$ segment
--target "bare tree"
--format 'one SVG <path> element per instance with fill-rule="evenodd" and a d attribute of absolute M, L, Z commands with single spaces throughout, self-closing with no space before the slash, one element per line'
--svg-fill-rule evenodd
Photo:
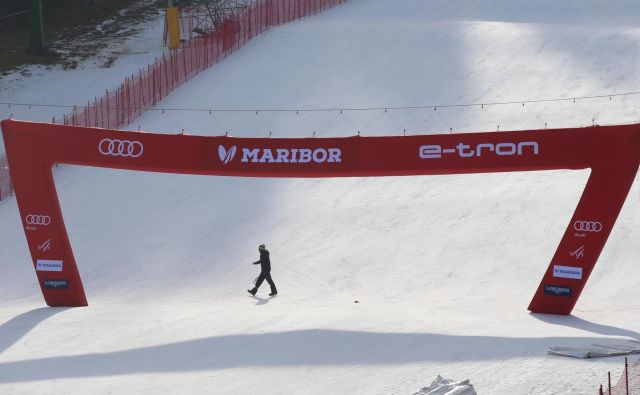
<path fill-rule="evenodd" d="M 237 15 L 251 3 L 251 0 L 183 0 L 177 2 L 183 13 L 188 13 L 191 19 L 191 31 L 200 34 L 205 34 L 210 33 L 221 27 L 225 20 L 235 15 Z"/>

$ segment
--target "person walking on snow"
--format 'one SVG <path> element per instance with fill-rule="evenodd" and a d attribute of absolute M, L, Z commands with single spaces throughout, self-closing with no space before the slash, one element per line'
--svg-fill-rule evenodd
<path fill-rule="evenodd" d="M 277 295 L 277 290 L 270 273 L 271 269 L 269 253 L 264 244 L 261 244 L 258 249 L 260 254 L 260 259 L 252 264 L 261 264 L 261 271 L 259 276 L 256 280 L 254 288 L 247 291 L 254 296 L 265 279 L 271 287 L 271 292 L 268 296 L 273 296 Z"/>

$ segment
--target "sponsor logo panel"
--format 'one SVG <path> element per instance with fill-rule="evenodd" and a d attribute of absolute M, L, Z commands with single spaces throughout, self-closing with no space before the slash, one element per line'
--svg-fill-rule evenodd
<path fill-rule="evenodd" d="M 38 226 L 47 226 L 51 224 L 51 217 L 47 215 L 37 214 L 30 214 L 25 217 L 26 229 L 29 230 L 36 230 Z"/>
<path fill-rule="evenodd" d="M 241 163 L 298 163 L 302 164 L 311 163 L 342 163 L 342 150 L 339 148 L 278 148 L 274 149 L 268 148 L 253 148 L 239 147 L 239 157 Z M 223 164 L 227 164 L 234 160 L 238 151 L 238 146 L 233 146 L 228 149 L 222 145 L 218 146 L 218 155 L 219 159 Z"/>
<path fill-rule="evenodd" d="M 100 141 L 98 145 L 98 149 L 101 154 L 105 156 L 125 157 L 136 158 L 140 157 L 144 151 L 144 147 L 142 143 L 138 141 L 125 140 L 105 138 Z"/>
<path fill-rule="evenodd" d="M 61 260 L 49 260 L 39 259 L 37 260 L 36 269 L 38 271 L 42 271 L 61 272 L 63 268 L 63 261 Z"/>
<path fill-rule="evenodd" d="M 525 141 L 516 143 L 508 142 L 495 144 L 489 143 L 482 143 L 474 145 L 466 144 L 461 142 L 453 148 L 444 148 L 440 145 L 421 145 L 419 148 L 419 159 L 440 159 L 444 156 L 449 155 L 457 156 L 463 158 L 494 156 L 516 156 L 531 155 L 535 156 L 539 155 L 539 143 L 532 141 Z"/>
<path fill-rule="evenodd" d="M 555 296 L 570 297 L 572 294 L 572 288 L 570 287 L 564 286 L 560 286 L 548 284 L 544 284 L 544 294 L 546 295 Z"/>
<path fill-rule="evenodd" d="M 553 277 L 562 278 L 581 280 L 582 278 L 582 268 L 569 266 L 554 265 L 553 272 Z"/>
<path fill-rule="evenodd" d="M 603 231 L 603 226 L 601 222 L 588 220 L 589 221 L 582 220 L 574 221 L 573 228 L 578 232 L 573 235 L 579 238 L 586 238 L 588 233 L 597 233 Z"/>
<path fill-rule="evenodd" d="M 603 224 L 602 226 L 601 222 L 595 221 L 577 221 L 575 222 L 574 223 L 574 228 L 576 231 L 583 232 L 600 232 L 603 228 Z"/>
<path fill-rule="evenodd" d="M 68 280 L 64 279 L 62 280 L 58 279 L 54 280 L 50 279 L 46 279 L 45 281 L 44 279 L 43 285 L 45 289 L 57 289 L 55 290 L 64 289 L 68 289 Z"/>

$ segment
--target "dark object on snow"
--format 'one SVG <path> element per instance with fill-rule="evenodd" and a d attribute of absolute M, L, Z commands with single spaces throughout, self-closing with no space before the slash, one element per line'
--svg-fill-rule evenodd
<path fill-rule="evenodd" d="M 270 286 L 271 290 L 270 296 L 274 296 L 278 294 L 275 284 L 272 279 L 270 274 L 271 268 L 269 253 L 264 244 L 259 245 L 260 259 L 252 264 L 261 264 L 261 270 L 260 274 L 256 280 L 254 288 L 247 291 L 253 295 L 255 295 L 259 287 L 260 287 L 264 280 L 266 280 Z"/>

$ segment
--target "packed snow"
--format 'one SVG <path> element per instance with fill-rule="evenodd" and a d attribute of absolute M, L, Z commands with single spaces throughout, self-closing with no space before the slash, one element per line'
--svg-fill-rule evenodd
<path fill-rule="evenodd" d="M 0 202 L 0 259 L 4 272 L 0 295 L 0 392 L 15 394 L 52 393 L 208 393 L 411 394 L 438 376 L 470 380 L 478 394 L 594 394 L 610 369 L 615 378 L 621 373 L 623 356 L 585 361 L 546 354 L 547 347 L 585 347 L 640 339 L 637 262 L 640 251 L 640 189 L 637 181 L 572 316 L 529 314 L 526 309 L 573 212 L 590 172 L 586 170 L 448 176 L 329 179 L 272 179 L 189 176 L 61 166 L 54 173 L 64 217 L 90 305 L 85 308 L 47 308 L 40 293 L 14 198 Z M 490 1 L 350 0 L 346 4 L 304 20 L 274 28 L 173 92 L 157 108 L 300 109 L 422 106 L 564 98 L 640 91 L 640 23 L 637 19 L 640 4 L 628 1 Z M 390 111 L 262 112 L 150 111 L 132 122 L 127 129 L 191 134 L 282 137 L 419 134 L 528 129 L 639 122 L 640 98 L 632 95 L 589 100 Z M 146 54 L 116 62 L 113 70 L 94 68 L 64 72 L 42 70 L 38 78 L 14 76 L 0 78 L 0 100 L 72 103 L 86 101 L 150 59 L 162 32 L 153 25 L 129 44 L 146 50 Z M 272 274 L 280 294 L 270 299 L 266 283 L 253 299 L 246 291 L 256 275 L 257 245 L 264 243 L 271 252 Z M 47 120 L 52 116 L 44 112 L 13 112 L 13 118 Z"/>

